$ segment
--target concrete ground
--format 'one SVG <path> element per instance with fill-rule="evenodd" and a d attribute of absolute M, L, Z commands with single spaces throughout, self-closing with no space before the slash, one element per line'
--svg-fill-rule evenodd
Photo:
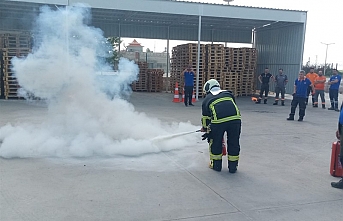
<path fill-rule="evenodd" d="M 272 105 L 272 99 L 266 104 L 253 104 L 249 96 L 236 99 L 243 118 L 241 141 L 241 156 L 237 174 L 229 174 L 225 166 L 220 174 L 207 168 L 208 160 L 207 143 L 200 140 L 187 149 L 129 158 L 113 159 L 98 158 L 94 159 L 0 159 L 0 221 L 59 220 L 80 220 L 84 221 L 99 220 L 191 220 L 269 221 L 276 220 L 309 221 L 342 220 L 343 191 L 331 187 L 329 182 L 339 180 L 329 175 L 331 144 L 335 139 L 338 116 L 338 112 L 312 108 L 308 106 L 304 122 L 286 122 L 290 109 L 290 100 L 286 101 L 286 107 Z M 186 107 L 181 103 L 171 103 L 173 94 L 159 93 L 134 93 L 131 98 L 136 110 L 166 122 L 189 122 L 200 127 L 201 100 L 192 107 Z M 31 103 L 15 100 L 0 100 L 0 127 L 8 123 L 41 122 L 46 116 L 47 110 L 43 102 Z M 143 161 L 151 161 L 151 166 L 147 168 L 138 168 Z"/>

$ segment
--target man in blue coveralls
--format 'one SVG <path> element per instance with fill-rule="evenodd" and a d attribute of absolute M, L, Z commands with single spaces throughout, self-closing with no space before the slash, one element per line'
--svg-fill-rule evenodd
<path fill-rule="evenodd" d="M 309 86 L 312 87 L 312 91 L 315 92 L 314 86 L 308 78 L 305 78 L 305 71 L 301 70 L 299 73 L 299 78 L 295 80 L 293 95 L 293 99 L 291 103 L 291 113 L 289 114 L 289 118 L 286 119 L 294 121 L 294 117 L 297 105 L 299 104 L 299 117 L 298 121 L 303 121 L 303 119 L 305 115 L 306 104 L 307 94 L 307 90 Z"/>
<path fill-rule="evenodd" d="M 183 72 L 184 80 L 184 91 L 185 95 L 184 102 L 186 107 L 187 107 L 189 103 L 190 106 L 194 106 L 192 103 L 192 99 L 194 83 L 194 77 L 195 75 L 192 69 L 191 65 L 188 65 L 187 70 L 186 68 Z"/>
<path fill-rule="evenodd" d="M 330 85 L 329 92 L 331 107 L 327 109 L 330 110 L 334 110 L 338 112 L 339 111 L 338 106 L 338 96 L 341 79 L 341 77 L 338 73 L 336 69 L 333 69 L 333 74 L 330 78 L 328 85 Z"/>

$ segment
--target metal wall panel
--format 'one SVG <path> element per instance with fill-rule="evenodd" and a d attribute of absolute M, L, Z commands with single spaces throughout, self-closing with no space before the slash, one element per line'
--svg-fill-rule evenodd
<path fill-rule="evenodd" d="M 236 30 L 232 29 L 223 29 L 214 32 L 215 40 L 215 41 L 220 42 L 225 42 L 244 43 L 251 43 L 251 30 L 247 30 L 237 29 Z"/>
<path fill-rule="evenodd" d="M 145 25 L 147 26 L 138 25 L 124 24 L 120 24 L 120 33 L 119 30 L 119 24 L 107 24 L 93 23 L 94 26 L 103 30 L 105 36 L 119 36 L 119 32 L 121 37 L 149 38 L 154 39 L 167 39 L 167 34 L 168 28 L 167 26 Z M 238 30 L 230 29 L 220 30 L 220 31 L 208 29 L 202 29 L 201 34 L 201 40 L 209 42 L 213 41 L 216 42 L 224 42 L 247 43 L 251 43 L 251 30 L 246 30 L 248 31 L 237 29 Z M 187 27 L 170 27 L 170 33 L 169 40 L 177 40 L 198 41 L 198 26 L 186 28 Z"/>
<path fill-rule="evenodd" d="M 283 72 L 288 76 L 289 82 L 286 88 L 286 93 L 292 93 L 295 79 L 296 79 L 301 68 L 302 62 L 305 26 L 301 23 L 293 25 L 286 27 L 274 29 L 272 27 L 263 29 L 264 28 L 256 30 L 256 34 L 255 41 L 258 52 L 257 75 L 264 72 L 265 67 L 269 67 L 271 74 L 275 75 L 278 74 L 278 69 L 281 68 L 285 71 Z M 270 89 L 274 91 L 275 84 L 272 82 Z"/>
<path fill-rule="evenodd" d="M 301 11 L 285 10 L 262 8 L 249 7 L 228 5 L 212 4 L 192 2 L 172 1 L 130 0 L 82 0 L 82 2 L 88 4 L 94 8 L 102 8 L 135 11 L 154 12 L 154 13 L 190 15 L 200 15 L 212 17 L 218 17 L 227 18 L 228 16 L 232 18 L 251 19 L 256 20 L 277 21 L 300 22 L 304 22 L 306 19 L 306 12 Z M 69 0 L 69 4 L 79 3 L 81 0 Z M 40 2 L 43 0 L 27 0 L 26 1 Z"/>
<path fill-rule="evenodd" d="M 105 37 L 119 36 L 120 32 L 119 31 L 119 24 L 111 24 L 107 23 L 109 24 L 99 23 L 94 23 L 91 25 L 97 28 L 100 28 L 104 33 Z"/>

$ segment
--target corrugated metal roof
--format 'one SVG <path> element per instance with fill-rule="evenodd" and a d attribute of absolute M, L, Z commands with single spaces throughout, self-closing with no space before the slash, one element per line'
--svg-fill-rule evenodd
<path fill-rule="evenodd" d="M 190 3 L 202 4 L 213 5 L 219 5 L 231 7 L 240 7 L 249 8 L 264 9 L 275 10 L 288 11 L 303 12 L 307 12 L 306 10 L 302 10 L 286 9 L 275 8 L 259 7 L 252 6 L 240 5 L 235 5 L 229 4 L 231 5 L 225 4 L 216 3 L 202 2 L 197 2 L 177 0 L 166 0 L 169 1 L 181 2 Z"/>

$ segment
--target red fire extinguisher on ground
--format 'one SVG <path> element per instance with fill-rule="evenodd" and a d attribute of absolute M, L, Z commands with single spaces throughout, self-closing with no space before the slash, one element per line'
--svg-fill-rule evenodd
<path fill-rule="evenodd" d="M 342 177 L 343 175 L 343 169 L 340 160 L 340 155 L 339 157 L 340 149 L 340 141 L 337 141 L 332 143 L 332 150 L 331 159 L 330 170 L 330 174 L 335 177 Z"/>
<path fill-rule="evenodd" d="M 227 154 L 225 142 L 225 140 L 223 137 L 222 144 L 222 155 L 225 156 Z"/>

